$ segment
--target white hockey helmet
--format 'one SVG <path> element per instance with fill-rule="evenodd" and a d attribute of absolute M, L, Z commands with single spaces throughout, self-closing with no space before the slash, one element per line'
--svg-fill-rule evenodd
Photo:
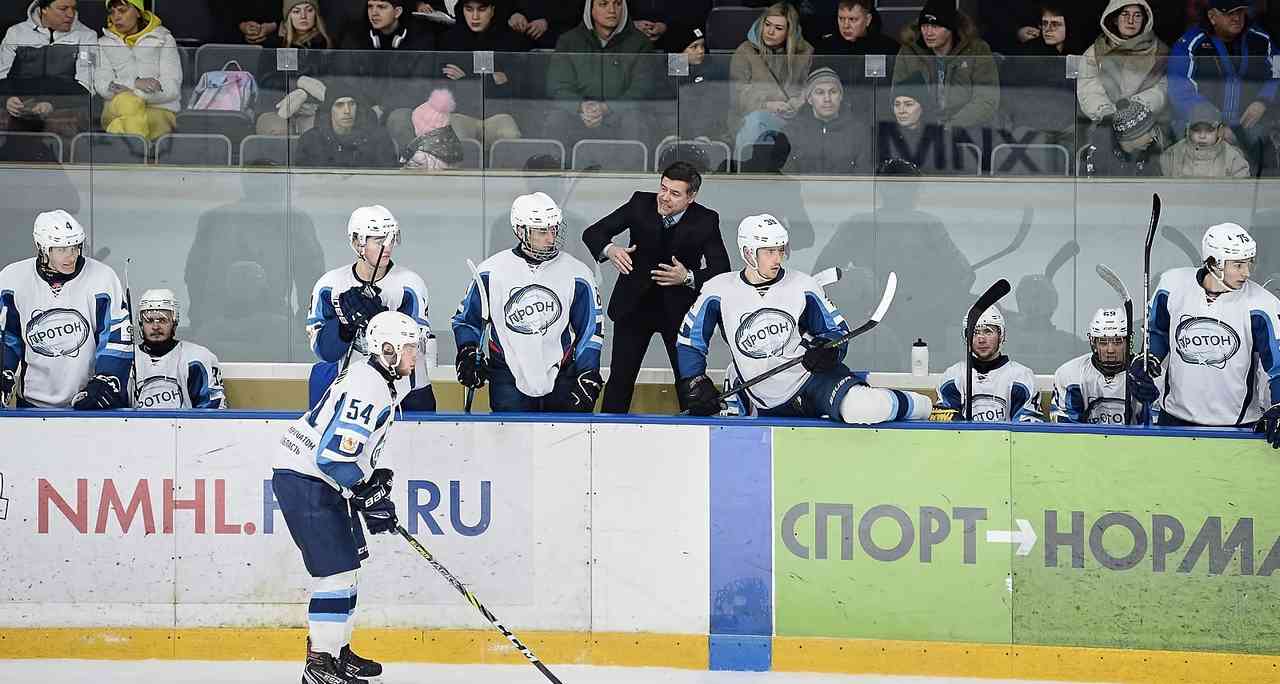
<path fill-rule="evenodd" d="M 381 205 L 359 206 L 350 216 L 347 227 L 349 239 L 358 258 L 363 258 L 362 250 L 368 238 L 373 237 L 389 240 L 389 246 L 394 247 L 400 243 L 400 227 L 397 220 L 389 210 Z"/>
<path fill-rule="evenodd" d="M 1240 225 L 1233 223 L 1223 223 L 1209 227 L 1202 238 L 1201 251 L 1202 260 L 1207 262 L 1210 258 L 1214 259 L 1216 267 L 1221 268 L 1225 261 L 1242 261 L 1255 258 L 1257 249 L 1257 245 L 1248 232 Z"/>
<path fill-rule="evenodd" d="M 1128 324 L 1126 315 L 1120 308 L 1100 308 L 1094 315 L 1089 325 L 1087 336 L 1090 340 L 1102 338 L 1126 338 L 1128 331 Z"/>
<path fill-rule="evenodd" d="M 86 234 L 82 225 L 65 210 L 58 209 L 38 214 L 36 218 L 33 229 L 33 239 L 41 256 L 47 257 L 51 247 L 69 247 L 83 244 L 86 239 Z"/>
<path fill-rule="evenodd" d="M 408 316 L 398 311 L 384 311 L 375 315 L 370 321 L 365 332 L 367 347 L 371 355 L 384 367 L 393 372 L 400 365 L 402 351 L 405 345 L 418 345 L 420 336 L 419 326 Z M 383 347 L 388 344 L 395 350 L 390 355 L 390 363 Z"/>
<path fill-rule="evenodd" d="M 169 311 L 176 326 L 179 317 L 178 310 L 178 301 L 174 292 L 168 289 L 150 289 L 143 293 L 138 303 L 139 318 L 144 311 Z"/>
<path fill-rule="evenodd" d="M 1000 339 L 1000 344 L 997 350 L 1002 349 L 1003 345 L 1007 340 L 1007 329 L 1004 316 L 994 303 L 984 311 L 978 318 L 974 326 L 974 330 L 982 326 L 990 326 L 995 328 L 999 331 Z M 968 317 L 967 314 L 962 320 L 962 337 L 964 334 L 964 330 L 968 329 Z M 966 344 L 970 343 L 966 339 Z"/>
<path fill-rule="evenodd" d="M 757 267 L 757 251 L 762 248 L 777 247 L 786 247 L 790 239 L 786 227 L 776 218 L 769 214 L 749 215 L 741 221 L 738 228 L 737 239 L 739 255 L 743 257 L 747 264 L 753 269 Z"/>
<path fill-rule="evenodd" d="M 541 261 L 547 261 L 556 257 L 565 244 L 561 226 L 563 219 L 562 211 L 551 197 L 541 191 L 516 197 L 513 201 L 510 212 L 510 222 L 514 233 L 522 248 L 529 256 Z M 529 238 L 530 230 L 546 231 L 555 230 L 555 238 L 548 248 L 535 248 Z"/>

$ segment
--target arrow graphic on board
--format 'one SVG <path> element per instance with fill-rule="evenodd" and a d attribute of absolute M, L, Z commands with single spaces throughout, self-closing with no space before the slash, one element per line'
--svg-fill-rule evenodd
<path fill-rule="evenodd" d="M 999 543 L 1018 544 L 1015 554 L 1024 557 L 1031 552 L 1037 540 L 1037 536 L 1029 521 L 1025 519 L 1016 519 L 1015 521 L 1019 529 L 1016 531 L 994 530 L 986 532 L 986 542 Z"/>

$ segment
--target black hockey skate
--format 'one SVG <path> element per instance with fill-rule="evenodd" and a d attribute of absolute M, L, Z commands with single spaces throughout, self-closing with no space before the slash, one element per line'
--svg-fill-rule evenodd
<path fill-rule="evenodd" d="M 342 649 L 340 656 L 341 663 L 347 675 L 353 677 L 379 677 L 384 669 L 380 663 L 360 656 L 355 653 L 347 644 Z"/>
<path fill-rule="evenodd" d="M 302 684 L 368 684 L 366 680 L 355 677 L 347 673 L 340 661 L 327 652 L 318 652 L 308 651 L 307 660 L 302 679 Z"/>

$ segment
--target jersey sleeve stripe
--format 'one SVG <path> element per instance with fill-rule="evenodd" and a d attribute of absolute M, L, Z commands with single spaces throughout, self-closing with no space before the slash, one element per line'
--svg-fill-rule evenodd
<path fill-rule="evenodd" d="M 425 314 L 426 307 L 420 305 L 419 298 L 415 292 L 409 287 L 403 287 L 402 300 L 399 310 L 403 313 L 408 316 L 421 326 L 430 328 L 430 323 Z"/>

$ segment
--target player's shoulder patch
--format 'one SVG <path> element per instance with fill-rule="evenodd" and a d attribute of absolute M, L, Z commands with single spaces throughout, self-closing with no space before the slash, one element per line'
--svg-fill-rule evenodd
<path fill-rule="evenodd" d="M 343 436 L 339 445 L 339 450 L 343 453 L 353 455 L 357 453 L 360 449 L 361 444 L 356 438 L 348 435 L 349 436 Z"/>

